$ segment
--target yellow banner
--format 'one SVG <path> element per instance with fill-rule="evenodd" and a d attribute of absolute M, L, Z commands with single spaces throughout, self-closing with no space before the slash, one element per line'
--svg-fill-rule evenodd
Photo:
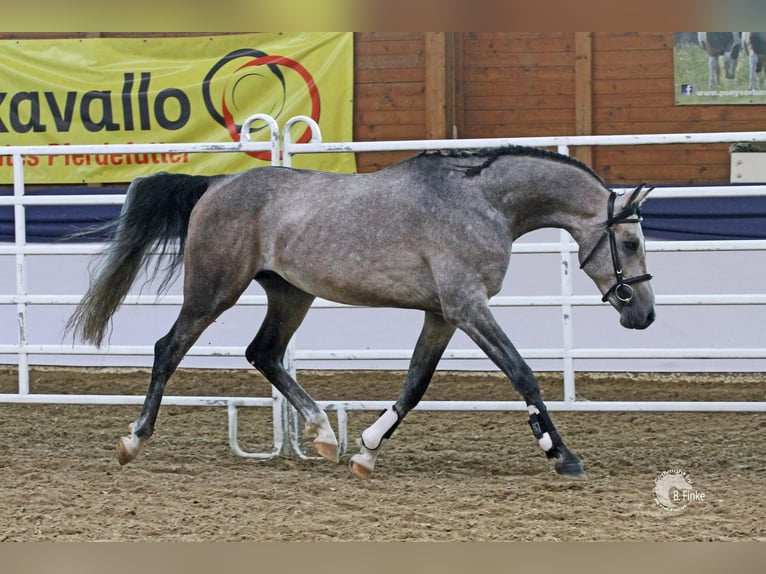
<path fill-rule="evenodd" d="M 309 116 L 319 123 L 324 141 L 352 141 L 353 107 L 353 33 L 338 33 L 265 33 L 207 37 L 45 40 L 0 40 L 0 145 L 41 145 L 226 142 L 238 141 L 242 122 L 255 113 L 268 113 L 282 126 L 295 115 Z M 121 182 L 158 171 L 198 174 L 232 173 L 271 163 L 268 152 L 235 153 L 32 155 L 25 158 L 25 181 L 39 184 Z M 293 166 L 339 172 L 355 172 L 354 154 L 313 154 L 293 158 Z M 254 122 L 251 127 L 250 141 L 270 141 L 270 131 L 264 122 Z M 13 182 L 11 156 L 0 156 L 0 183 Z M 310 133 L 302 122 L 292 129 L 292 141 L 308 141 Z"/>

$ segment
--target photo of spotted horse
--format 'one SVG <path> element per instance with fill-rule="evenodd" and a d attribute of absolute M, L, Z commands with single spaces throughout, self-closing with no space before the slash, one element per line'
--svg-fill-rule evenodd
<path fill-rule="evenodd" d="M 761 83 L 766 90 L 766 79 L 764 76 L 764 61 L 766 61 L 766 32 L 742 32 L 742 47 L 749 60 L 749 75 L 748 90 L 758 90 L 758 84 L 757 77 L 760 72 L 762 79 Z"/>
<path fill-rule="evenodd" d="M 739 52 L 741 48 L 741 32 L 698 32 L 698 42 L 707 52 L 709 60 L 709 79 L 708 84 L 709 88 L 714 89 L 720 87 L 720 65 L 719 58 L 723 56 L 724 71 L 726 79 L 733 80 L 735 77 L 738 60 Z"/>

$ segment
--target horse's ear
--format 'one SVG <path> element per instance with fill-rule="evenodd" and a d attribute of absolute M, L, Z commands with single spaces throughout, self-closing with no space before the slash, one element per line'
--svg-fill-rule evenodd
<path fill-rule="evenodd" d="M 646 198 L 649 193 L 655 188 L 653 187 L 646 187 L 646 183 L 641 183 L 632 193 L 626 205 L 641 205 Z"/>

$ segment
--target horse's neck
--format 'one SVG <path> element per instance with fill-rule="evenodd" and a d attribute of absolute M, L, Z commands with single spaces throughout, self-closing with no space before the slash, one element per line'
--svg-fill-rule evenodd
<path fill-rule="evenodd" d="M 585 177 L 576 177 L 558 184 L 527 182 L 507 192 L 502 202 L 503 208 L 509 218 L 514 239 L 528 232 L 543 228 L 558 228 L 567 230 L 577 242 L 596 225 L 603 222 L 608 192 L 588 179 L 592 176 L 584 173 Z M 539 182 L 548 182 L 545 178 Z"/>

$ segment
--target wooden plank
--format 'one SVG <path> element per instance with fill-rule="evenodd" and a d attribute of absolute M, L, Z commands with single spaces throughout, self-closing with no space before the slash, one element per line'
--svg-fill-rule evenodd
<path fill-rule="evenodd" d="M 520 110 L 529 109 L 567 109 L 573 106 L 573 100 L 571 95 L 550 95 L 538 92 L 537 94 L 531 94 L 522 98 L 515 96 L 470 96 L 466 97 L 466 104 L 470 109 L 478 111 L 483 110 L 502 110 L 511 108 Z"/>
<path fill-rule="evenodd" d="M 672 55 L 666 53 L 648 52 L 640 52 L 641 56 L 634 59 L 623 57 L 600 58 L 594 61 L 594 72 L 597 77 L 605 79 L 616 78 L 642 78 L 646 79 L 665 78 L 673 78 L 672 68 L 668 70 L 668 65 L 672 63 Z M 636 73 L 647 74 L 642 76 L 635 76 Z M 639 51 L 632 53 L 638 55 Z"/>
<path fill-rule="evenodd" d="M 571 63 L 568 65 L 560 65 L 541 67 L 522 67 L 518 66 L 506 68 L 476 67 L 466 71 L 466 82 L 474 82 L 482 84 L 493 84 L 499 81 L 506 81 L 510 78 L 517 78 L 521 82 L 526 82 L 532 79 L 540 81 L 546 81 L 567 79 L 572 82 L 575 74 Z"/>
<path fill-rule="evenodd" d="M 409 55 L 422 53 L 424 47 L 423 38 L 419 37 L 411 40 L 398 41 L 376 42 L 361 43 L 356 45 L 355 50 L 355 55 L 372 56 L 376 56 Z"/>
<path fill-rule="evenodd" d="M 594 95 L 606 94 L 621 95 L 631 95 L 644 93 L 649 94 L 670 91 L 667 95 L 669 101 L 675 101 L 674 96 L 673 79 L 669 77 L 653 78 L 624 78 L 608 80 L 599 77 L 594 78 L 593 91 Z"/>
<path fill-rule="evenodd" d="M 515 137 L 526 137 L 571 135 L 571 128 L 573 121 L 573 113 L 571 117 L 556 121 L 540 122 L 540 121 L 508 123 L 502 124 L 471 121 L 470 117 L 466 117 L 466 125 L 463 137 L 470 138 Z"/>
<path fill-rule="evenodd" d="M 397 96 L 390 96 L 386 95 L 373 97 L 356 97 L 354 100 L 355 108 L 361 112 L 365 113 L 369 111 L 416 111 L 419 113 L 424 113 L 424 98 L 420 89 L 421 93 L 417 95 Z"/>
<path fill-rule="evenodd" d="M 591 135 L 593 127 L 593 103 L 592 90 L 593 78 L 592 55 L 592 37 L 590 32 L 575 32 L 575 93 L 574 98 L 575 102 L 575 113 L 574 134 L 579 135 Z M 574 155 L 589 166 L 592 162 L 592 154 L 590 146 L 581 146 L 575 150 Z"/>
<path fill-rule="evenodd" d="M 355 87 L 355 94 L 359 97 L 396 97 L 419 96 L 422 98 L 424 89 L 423 84 L 414 82 L 400 82 L 396 83 L 368 83 L 359 85 Z"/>
<path fill-rule="evenodd" d="M 572 32 L 558 36 L 543 36 L 520 38 L 511 33 L 507 37 L 493 38 L 480 37 L 474 40 L 466 40 L 466 54 L 470 56 L 484 57 L 488 55 L 524 53 L 546 53 L 559 55 L 565 52 L 572 52 L 574 48 Z"/>
<path fill-rule="evenodd" d="M 647 48 L 645 49 L 638 49 L 628 50 L 624 49 L 606 50 L 599 50 L 597 64 L 623 61 L 627 62 L 644 61 L 649 61 L 654 64 L 662 64 L 669 54 L 672 58 L 672 50 L 660 48 Z"/>
<path fill-rule="evenodd" d="M 409 82 L 424 82 L 424 68 L 420 67 L 418 68 L 380 69 L 365 69 L 355 68 L 355 84 L 373 83 L 380 84 L 385 84 Z"/>
<path fill-rule="evenodd" d="M 490 110 L 466 110 L 466 119 L 474 123 L 484 125 L 504 125 L 510 127 L 520 124 L 568 123 L 567 133 L 571 134 L 574 123 L 575 112 L 573 107 L 558 109 L 512 109 Z"/>
<path fill-rule="evenodd" d="M 476 98 L 498 96 L 512 96 L 518 99 L 543 94 L 554 96 L 565 96 L 573 100 L 574 94 L 574 83 L 569 79 L 558 79 L 543 81 L 535 78 L 531 78 L 520 82 L 518 78 L 513 77 L 490 83 L 466 82 L 463 89 L 466 98 L 471 97 Z"/>
<path fill-rule="evenodd" d="M 359 141 L 382 140 L 424 139 L 425 50 L 423 41 L 424 33 L 367 33 L 355 36 L 355 69 L 354 140 Z M 361 172 L 374 171 L 401 159 L 394 153 L 372 153 L 368 154 L 357 154 L 357 169 Z"/>
<path fill-rule="evenodd" d="M 618 51 L 641 50 L 649 49 L 672 50 L 674 42 L 672 32 L 595 32 L 593 37 L 594 49 L 599 52 L 612 51 Z"/>
<path fill-rule="evenodd" d="M 425 138 L 425 128 L 424 123 L 391 125 L 387 124 L 366 124 L 355 121 L 355 133 L 354 137 L 355 141 L 380 141 L 417 140 Z"/>
<path fill-rule="evenodd" d="M 465 128 L 465 109 L 466 105 L 465 98 L 465 60 L 464 33 L 454 32 L 451 34 L 452 46 L 451 44 L 452 51 L 451 55 L 453 63 L 453 76 L 451 80 L 452 90 L 452 108 L 451 121 L 453 133 L 450 135 L 455 138 L 462 138 Z"/>
<path fill-rule="evenodd" d="M 517 41 L 526 39 L 534 42 L 538 42 L 542 39 L 571 38 L 571 32 L 467 32 L 465 35 L 466 46 L 471 42 L 494 41 L 503 41 L 507 39 L 512 39 Z"/>
<path fill-rule="evenodd" d="M 630 108 L 635 108 L 639 107 L 648 108 L 662 108 L 662 113 L 666 113 L 667 108 L 672 102 L 672 93 L 662 92 L 656 92 L 646 93 L 642 92 L 633 94 L 623 94 L 593 95 L 593 105 L 594 109 L 604 109 L 625 107 Z M 657 109 L 654 114 L 658 113 Z"/>
<path fill-rule="evenodd" d="M 355 32 L 355 41 L 360 44 L 380 42 L 387 42 L 385 43 L 400 41 L 415 41 L 422 42 L 423 32 Z"/>
<path fill-rule="evenodd" d="M 617 161 L 626 165 L 640 165 L 651 161 L 653 165 L 673 165 L 700 162 L 720 162 L 724 156 L 728 156 L 728 144 L 692 145 L 666 145 L 626 146 L 608 146 L 598 148 L 602 158 L 611 161 Z"/>
<path fill-rule="evenodd" d="M 426 135 L 427 139 L 442 139 L 448 136 L 446 113 L 447 109 L 447 49 L 446 32 L 425 32 L 425 115 Z"/>
<path fill-rule="evenodd" d="M 699 122 L 718 122 L 722 124 L 736 120 L 727 106 L 689 106 L 683 108 L 679 108 L 673 118 L 674 124 L 683 121 L 688 123 L 688 127 L 694 131 L 703 131 L 693 124 Z M 653 122 L 664 123 L 669 121 L 668 117 L 658 113 L 655 108 L 626 106 L 621 108 L 610 108 L 603 110 L 598 110 L 595 116 L 600 122 L 619 121 Z M 747 121 L 747 115 L 741 119 Z"/>
<path fill-rule="evenodd" d="M 355 121 L 367 124 L 374 125 L 384 124 L 391 125 L 407 125 L 424 124 L 424 115 L 422 110 L 414 110 L 409 109 L 405 110 L 396 110 L 392 111 L 376 110 L 357 110 L 354 114 Z"/>
<path fill-rule="evenodd" d="M 667 133 L 689 133 L 726 131 L 724 132 L 748 131 L 755 129 L 752 120 L 739 120 L 719 123 L 684 121 L 670 121 L 659 118 L 655 121 L 645 121 L 641 122 L 631 121 L 607 121 L 599 128 L 598 121 L 596 125 L 596 133 L 607 134 L 644 134 Z"/>
<path fill-rule="evenodd" d="M 424 53 L 415 53 L 413 54 L 407 54 L 384 56 L 377 54 L 373 55 L 355 54 L 355 68 L 362 70 L 386 70 L 395 69 L 422 68 L 424 65 Z"/>
<path fill-rule="evenodd" d="M 618 161 L 627 165 L 634 164 L 646 164 L 650 162 L 654 165 L 668 164 L 673 165 L 694 162 L 714 162 L 720 162 L 728 157 L 728 144 L 690 145 L 671 145 L 614 147 L 602 148 L 602 157 L 608 157 L 610 161 Z"/>
<path fill-rule="evenodd" d="M 703 165 L 673 166 L 623 166 L 604 164 L 597 160 L 595 170 L 610 184 L 628 183 L 634 185 L 640 182 L 646 182 L 652 185 L 662 184 L 673 185 L 687 185 L 698 184 L 702 182 L 714 182 L 723 183 L 729 180 L 730 167 L 728 163 L 717 165 L 707 164 Z"/>
<path fill-rule="evenodd" d="M 721 183 L 728 182 L 729 174 L 729 156 L 727 144 L 690 144 L 688 145 L 665 145 L 651 146 L 595 148 L 595 169 L 611 182 L 626 182 L 647 181 L 651 183 L 674 184 L 707 183 L 712 182 Z"/>
<path fill-rule="evenodd" d="M 558 65 L 565 65 L 572 62 L 573 51 L 562 52 L 560 51 L 553 53 L 540 53 L 536 52 L 510 53 L 503 52 L 482 54 L 477 62 L 470 68 L 472 69 L 479 63 L 481 68 L 513 68 L 518 67 L 525 68 L 548 67 Z"/>

